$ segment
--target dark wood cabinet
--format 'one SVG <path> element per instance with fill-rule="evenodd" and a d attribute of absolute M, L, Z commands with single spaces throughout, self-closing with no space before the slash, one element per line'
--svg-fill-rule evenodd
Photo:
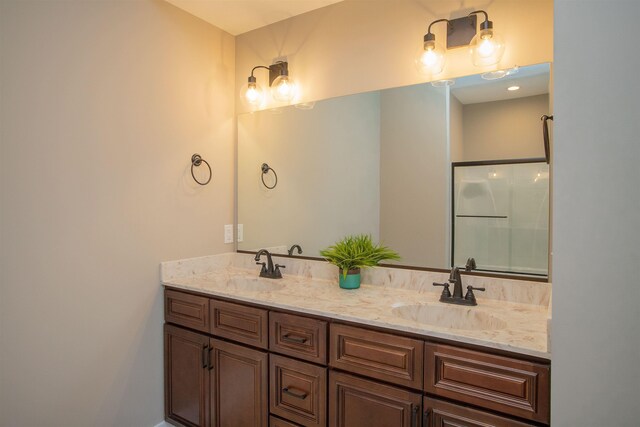
<path fill-rule="evenodd" d="M 204 332 L 209 332 L 209 299 L 204 297 L 171 290 L 165 290 L 165 319 L 167 322 Z"/>
<path fill-rule="evenodd" d="M 189 331 L 165 323 L 164 332 L 165 360 L 165 415 L 167 419 L 189 426 L 209 426 L 209 405 L 210 381 L 208 365 L 209 336 Z"/>
<path fill-rule="evenodd" d="M 441 344 L 427 343 L 425 347 L 425 392 L 531 420 L 548 423 L 549 419 L 550 398 L 549 391 L 549 366 L 513 358 Z"/>
<path fill-rule="evenodd" d="M 448 427 L 452 426 L 461 427 L 531 427 L 533 424 L 528 424 L 493 414 L 467 407 L 462 406 L 447 402 L 425 397 L 423 406 L 424 410 L 424 427 Z"/>
<path fill-rule="evenodd" d="M 165 415 L 167 419 L 186 426 L 209 427 L 230 427 L 239 426 L 268 427 L 268 353 L 219 340 L 175 326 L 165 324 Z"/>
<path fill-rule="evenodd" d="M 279 418 L 274 416 L 270 416 L 270 420 L 269 427 L 301 427 L 298 425 L 290 422 Z"/>
<path fill-rule="evenodd" d="M 414 339 L 341 324 L 332 324 L 330 330 L 330 366 L 336 368 L 416 389 L 422 389 L 423 381 L 423 341 Z"/>
<path fill-rule="evenodd" d="M 165 410 L 167 422 L 192 427 L 327 427 L 516 427 L 548 425 L 550 413 L 550 365 L 542 361 L 472 346 L 445 344 L 342 322 L 274 311 L 266 308 L 228 302 L 168 288 L 165 292 Z"/>
<path fill-rule="evenodd" d="M 421 417 L 421 408 L 422 398 L 421 394 L 363 379 L 347 374 L 331 371 L 329 378 L 329 418 L 331 427 L 418 427 L 422 426 Z"/>
<path fill-rule="evenodd" d="M 326 368 L 299 361 L 290 358 L 271 354 L 270 359 L 270 409 L 271 413 L 306 427 L 326 427 L 326 394 L 327 372 Z"/>
<path fill-rule="evenodd" d="M 268 310 L 215 300 L 211 300 L 210 304 L 211 316 L 211 334 L 217 336 L 264 349 L 268 349 Z"/>
<path fill-rule="evenodd" d="M 326 343 L 327 331 L 327 322 L 295 315 L 271 312 L 269 318 L 270 327 L 269 332 L 270 350 L 279 353 L 316 363 L 326 365 L 327 359 Z"/>
<path fill-rule="evenodd" d="M 268 427 L 268 353 L 215 339 L 210 342 L 211 356 L 210 360 L 211 376 L 211 425 L 215 427 L 232 427 L 239 426 Z"/>

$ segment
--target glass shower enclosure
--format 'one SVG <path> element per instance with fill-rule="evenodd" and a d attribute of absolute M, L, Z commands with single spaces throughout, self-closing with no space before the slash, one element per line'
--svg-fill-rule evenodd
<path fill-rule="evenodd" d="M 544 158 L 515 160 L 474 162 L 460 162 L 452 164 L 453 183 L 452 206 L 452 261 L 455 266 L 465 265 L 467 258 L 475 258 L 478 270 L 544 276 L 548 276 L 549 218 L 549 167 Z"/>

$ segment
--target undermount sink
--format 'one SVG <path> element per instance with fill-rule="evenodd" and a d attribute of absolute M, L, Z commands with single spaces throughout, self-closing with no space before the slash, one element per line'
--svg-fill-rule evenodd
<path fill-rule="evenodd" d="M 495 330 L 507 328 L 507 322 L 485 311 L 476 307 L 464 307 L 452 305 L 420 304 L 414 304 L 410 305 L 403 305 L 392 308 L 392 314 L 400 318 L 438 327 L 449 328 L 461 330 Z"/>
<path fill-rule="evenodd" d="M 256 277 L 237 276 L 233 277 L 230 277 L 226 283 L 226 287 L 231 290 L 258 292 L 267 292 L 283 288 L 284 284 L 275 279 L 265 279 Z"/>

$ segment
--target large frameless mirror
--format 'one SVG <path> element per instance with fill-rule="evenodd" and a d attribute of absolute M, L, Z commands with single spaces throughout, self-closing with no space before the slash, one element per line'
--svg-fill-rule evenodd
<path fill-rule="evenodd" d="M 319 257 L 319 251 L 348 234 L 366 233 L 399 252 L 403 259 L 396 264 L 403 266 L 446 269 L 454 265 L 464 265 L 465 257 L 476 257 L 479 270 L 547 276 L 548 242 L 548 166 L 531 162 L 545 156 L 540 117 L 549 113 L 549 63 L 519 68 L 517 73 L 498 80 L 485 80 L 479 75 L 458 78 L 452 87 L 434 87 L 429 83 L 334 98 L 302 105 L 238 115 L 238 223 L 243 229 L 243 240 L 237 243 L 240 251 L 256 251 L 264 247 L 275 253 L 288 253 L 295 244 L 301 247 L 303 256 Z M 498 218 L 487 218 L 483 227 L 477 218 L 455 216 L 462 205 L 454 203 L 457 198 L 469 210 L 474 199 L 479 211 L 469 211 L 471 216 L 483 214 L 489 199 L 496 203 L 490 215 L 510 215 L 509 228 Z M 475 199 L 467 197 L 477 190 L 486 191 Z M 475 189 L 468 182 L 487 180 Z M 534 194 L 542 200 L 528 200 Z"/>

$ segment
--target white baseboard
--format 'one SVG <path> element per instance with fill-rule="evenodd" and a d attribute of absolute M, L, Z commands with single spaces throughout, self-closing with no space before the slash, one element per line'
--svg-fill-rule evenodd
<path fill-rule="evenodd" d="M 154 426 L 155 427 L 174 427 L 174 426 L 170 424 L 165 421 L 163 421 Z"/>

